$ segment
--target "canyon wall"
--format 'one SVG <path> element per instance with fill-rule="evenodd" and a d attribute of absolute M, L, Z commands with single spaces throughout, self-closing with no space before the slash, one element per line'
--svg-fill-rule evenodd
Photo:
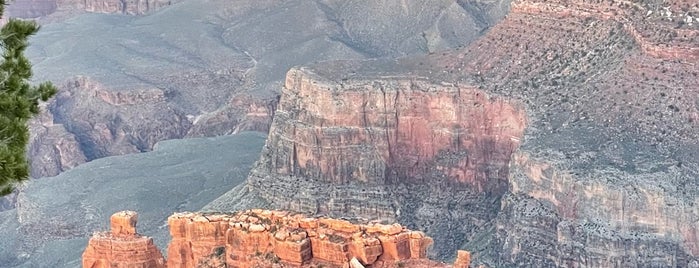
<path fill-rule="evenodd" d="M 87 77 L 76 77 L 61 85 L 58 95 L 42 108 L 42 113 L 30 122 L 31 135 L 28 156 L 31 160 L 31 176 L 35 178 L 54 176 L 87 161 L 107 156 L 150 151 L 155 143 L 163 140 L 190 137 L 216 136 L 233 134 L 245 131 L 256 131 L 265 132 L 269 129 L 278 99 L 255 98 L 242 94 L 233 98 L 221 109 L 195 117 L 187 114 L 173 105 L 163 89 L 155 88 L 145 88 L 120 91 L 107 88 L 101 83 Z"/>
<path fill-rule="evenodd" d="M 288 72 L 286 82 L 262 156 L 249 177 L 247 189 L 268 206 L 313 214 L 394 221 L 398 219 L 414 228 L 420 228 L 436 239 L 436 254 L 451 255 L 455 251 L 454 247 L 494 217 L 498 207 L 496 200 L 507 191 L 507 176 L 511 156 L 519 144 L 525 124 L 524 111 L 518 103 L 485 94 L 476 88 L 462 85 L 435 83 L 425 78 L 408 76 L 385 79 L 378 77 L 364 77 L 339 81 L 324 78 L 311 68 L 297 68 Z M 217 209 L 227 210 L 234 206 L 245 206 L 232 202 L 223 202 Z M 444 224 L 449 221 L 461 222 L 461 225 Z"/>
<path fill-rule="evenodd" d="M 699 14 L 699 6 L 686 3 L 684 6 L 678 3 L 682 1 L 667 1 L 663 4 L 664 8 L 653 8 L 653 4 L 642 2 L 638 3 L 621 0 L 594 1 L 590 0 L 566 1 L 551 1 L 521 0 L 512 2 L 511 12 L 536 15 L 544 15 L 552 17 L 567 17 L 588 18 L 592 17 L 605 20 L 611 20 L 623 23 L 625 30 L 632 36 L 646 54 L 654 57 L 672 60 L 673 59 L 699 60 L 699 48 L 695 46 L 699 39 L 699 21 L 692 23 L 696 18 L 691 14 Z"/>

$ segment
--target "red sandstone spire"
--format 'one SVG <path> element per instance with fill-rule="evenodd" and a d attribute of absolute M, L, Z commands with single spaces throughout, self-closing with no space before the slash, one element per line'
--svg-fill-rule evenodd
<path fill-rule="evenodd" d="M 165 261 L 161 253 L 154 244 L 152 238 L 139 235 L 136 231 L 137 213 L 133 211 L 122 211 L 114 214 L 110 217 L 111 228 L 111 232 L 98 232 L 94 233 L 88 244 L 83 254 L 83 268 L 133 267 L 146 268 L 165 268 Z"/>

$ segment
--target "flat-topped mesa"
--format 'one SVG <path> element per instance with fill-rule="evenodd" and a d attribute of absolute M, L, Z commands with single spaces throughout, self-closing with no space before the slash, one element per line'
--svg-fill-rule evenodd
<path fill-rule="evenodd" d="M 278 209 L 328 216 L 412 222 L 437 240 L 435 251 L 442 257 L 452 254 L 459 238 L 469 234 L 481 224 L 492 220 L 499 205 L 497 199 L 507 191 L 510 158 L 522 139 L 526 121 L 524 105 L 514 100 L 486 93 L 473 86 L 437 82 L 418 75 L 353 74 L 346 68 L 333 65 L 323 70 L 324 66 L 294 68 L 289 71 L 261 158 L 253 168 L 245 186 L 249 193 Z M 469 213 L 450 213 L 456 207 L 469 208 Z M 459 222 L 445 230 L 441 220 Z M 335 70 L 343 70 L 347 76 L 332 74 Z M 234 206 L 233 210 L 247 208 Z"/>
<path fill-rule="evenodd" d="M 306 67 L 288 72 L 280 103 L 267 145 L 272 157 L 270 171 L 279 175 L 291 175 L 336 184 L 359 182 L 371 185 L 392 185 L 402 183 L 429 183 L 436 177 L 446 177 L 446 183 L 453 185 L 470 185 L 481 191 L 501 193 L 506 187 L 504 183 L 511 154 L 518 146 L 526 122 L 523 108 L 504 99 L 488 95 L 473 87 L 447 84 L 436 84 L 419 77 L 400 77 L 376 80 L 372 78 L 343 81 L 339 83 L 325 80 Z"/>
<path fill-rule="evenodd" d="M 125 267 L 154 268 L 165 268 L 165 261 L 162 255 L 153 242 L 152 238 L 139 235 L 136 231 L 137 213 L 132 211 L 124 211 L 113 214 L 110 219 L 111 227 L 111 232 L 95 232 L 89 242 L 82 256 L 83 267 L 90 268 Z"/>
<path fill-rule="evenodd" d="M 320 263 L 328 267 L 346 267 L 354 257 L 363 265 L 371 265 L 378 261 L 391 262 L 421 259 L 425 262 L 427 249 L 432 243 L 432 239 L 420 232 L 408 230 L 399 224 L 387 225 L 375 223 L 357 224 L 344 220 L 325 218 L 313 218 L 284 211 L 250 210 L 229 214 L 177 213 L 168 218 L 172 239 L 168 249 L 168 267 L 196 267 L 203 263 L 210 263 L 211 259 L 224 259 L 227 267 L 251 267 L 279 262 L 296 267 Z"/>

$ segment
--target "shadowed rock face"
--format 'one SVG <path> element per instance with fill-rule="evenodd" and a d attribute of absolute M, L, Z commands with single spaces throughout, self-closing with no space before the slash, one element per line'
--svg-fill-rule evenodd
<path fill-rule="evenodd" d="M 634 4 L 616 1 L 582 2 L 516 1 L 511 14 L 470 47 L 399 61 L 329 62 L 288 73 L 298 85 L 286 86 L 264 153 L 251 175 L 247 186 L 233 191 L 244 198 L 232 199 L 226 195 L 209 206 L 222 206 L 224 199 L 242 201 L 241 206 L 264 205 L 339 215 L 358 216 L 399 221 L 434 237 L 437 254 L 448 255 L 444 247 L 464 247 L 474 252 L 472 261 L 493 266 L 549 267 L 592 266 L 697 266 L 699 158 L 696 154 L 699 137 L 696 67 L 697 24 L 677 24 L 676 15 L 662 14 L 662 7 L 646 1 Z M 398 108 L 411 93 L 391 93 L 412 81 L 427 80 L 431 83 L 413 83 L 410 92 L 442 92 L 453 99 L 464 99 L 468 90 L 449 91 L 449 84 L 462 89 L 475 89 L 492 101 L 482 109 L 500 116 L 461 116 L 463 132 L 450 132 L 479 134 L 452 142 L 465 153 L 449 163 L 464 174 L 487 167 L 493 168 L 470 183 L 450 185 L 461 177 L 441 171 L 415 176 L 433 148 L 440 148 L 434 141 L 442 140 L 445 127 L 422 129 L 402 122 L 420 122 L 428 126 L 439 126 L 442 121 L 428 115 L 450 107 L 453 102 L 438 98 L 419 98 L 412 108 L 428 120 L 399 118 L 412 113 Z M 478 144 L 498 134 L 509 137 L 511 142 L 482 147 L 495 155 L 479 154 L 468 144 Z M 500 132 L 479 131 L 509 120 L 521 123 Z M 483 184 L 482 178 L 492 178 L 498 173 L 508 190 L 494 191 L 499 184 Z M 468 155 L 482 157 L 483 161 L 469 159 L 468 163 L 484 163 L 476 168 L 457 164 Z M 384 121 L 374 119 L 371 109 L 375 102 L 391 107 L 377 112 Z M 681 1 L 664 1 L 674 13 L 683 10 Z M 389 149 L 389 145 L 406 144 L 406 149 Z M 328 88 L 327 93 L 312 91 L 308 88 Z M 381 91 L 368 101 L 356 101 Z M 364 129 L 364 122 L 380 122 Z M 696 13 L 698 7 L 690 6 L 683 8 Z M 438 109 L 430 101 L 440 99 Z M 397 134 L 384 128 L 403 130 Z M 356 149 L 344 144 L 360 144 Z"/>

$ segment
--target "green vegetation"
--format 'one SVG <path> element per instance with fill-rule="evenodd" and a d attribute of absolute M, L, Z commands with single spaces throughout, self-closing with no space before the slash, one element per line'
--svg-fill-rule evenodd
<path fill-rule="evenodd" d="M 37 86 L 28 84 L 32 74 L 31 65 L 28 59 L 24 56 L 24 52 L 28 45 L 27 38 L 39 31 L 39 26 L 34 22 L 11 19 L 0 29 L 0 46 L 2 50 L 2 62 L 0 62 L 0 197 L 12 192 L 17 183 L 27 179 L 29 175 L 29 166 L 26 157 L 26 149 L 29 139 L 28 120 L 33 116 L 39 113 L 39 101 L 46 101 L 56 93 L 55 87 L 50 83 L 43 83 Z M 5 0 L 0 0 L 0 17 L 4 12 Z"/>

